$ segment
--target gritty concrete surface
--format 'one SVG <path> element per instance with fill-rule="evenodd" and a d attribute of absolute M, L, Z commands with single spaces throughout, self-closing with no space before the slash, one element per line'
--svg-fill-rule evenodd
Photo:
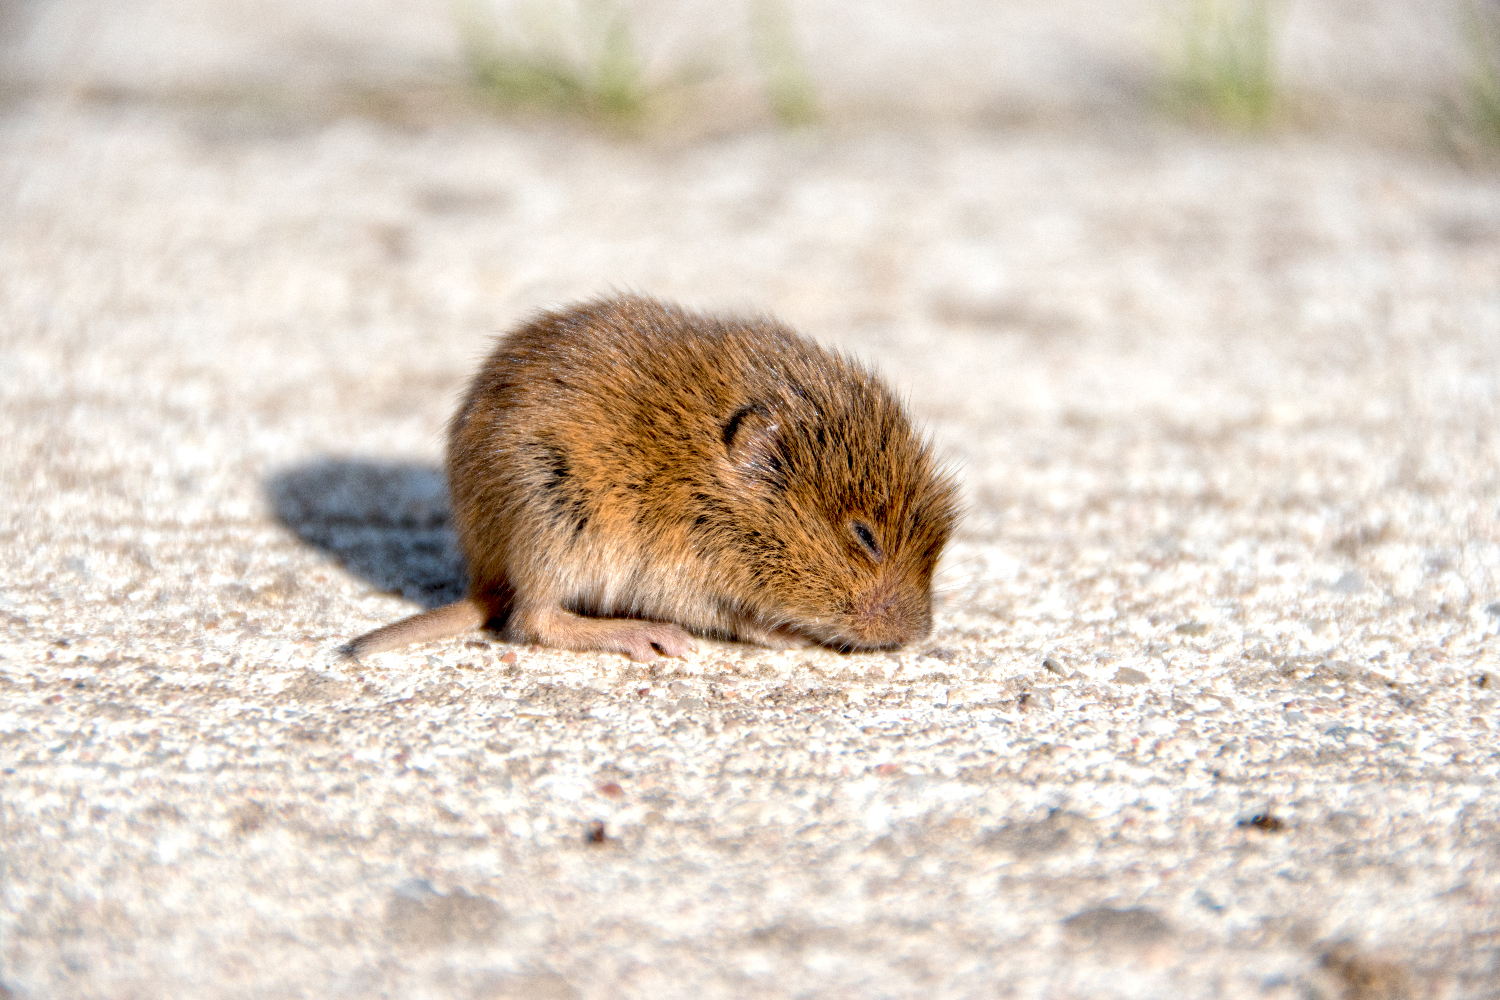
<path fill-rule="evenodd" d="M 442 61 L 446 7 L 302 4 L 355 39 L 340 50 L 304 24 L 219 4 L 12 4 L 11 87 L 0 131 L 0 997 L 670 998 L 675 997 L 1479 998 L 1500 996 L 1500 188 L 1495 173 L 1408 143 L 1299 130 L 1243 139 L 1106 113 L 1048 128 L 934 113 L 788 134 L 760 125 L 671 142 L 611 140 L 581 126 L 440 110 L 388 117 L 327 101 L 308 113 L 224 98 L 228 82 L 365 60 L 356 43 Z M 944 564 L 935 635 L 900 653 L 771 652 L 722 644 L 644 668 L 620 657 L 512 647 L 481 635 L 345 664 L 332 651 L 349 636 L 460 592 L 440 473 L 442 424 L 493 335 L 536 308 L 625 286 L 711 308 L 759 307 L 880 363 L 960 472 L 971 511 Z M 1408 54 L 1412 80 L 1434 77 L 1431 31 Z M 1028 21 L 1063 48 L 1064 5 Z M 1400 75 L 1394 46 L 1370 46 L 1372 74 Z M 1351 5 L 1305 5 L 1306 19 L 1337 27 Z M 1080 33 L 1101 49 L 1113 28 L 1080 15 Z M 1383 5 L 1383 18 L 1426 18 L 1429 6 Z"/>

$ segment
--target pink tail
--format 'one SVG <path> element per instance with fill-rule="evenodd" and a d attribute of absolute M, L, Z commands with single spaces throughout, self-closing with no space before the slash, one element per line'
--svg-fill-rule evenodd
<path fill-rule="evenodd" d="M 359 636 L 343 647 L 343 652 L 354 657 L 381 652 L 417 642 L 431 641 L 456 635 L 482 625 L 488 617 L 487 609 L 468 597 L 454 603 L 418 614 Z"/>

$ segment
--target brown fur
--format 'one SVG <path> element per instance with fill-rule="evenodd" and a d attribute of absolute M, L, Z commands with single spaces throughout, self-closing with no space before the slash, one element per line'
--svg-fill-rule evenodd
<path fill-rule="evenodd" d="M 799 336 L 773 320 L 710 317 L 644 298 L 623 296 L 542 315 L 502 340 L 476 377 L 450 428 L 448 474 L 455 521 L 471 579 L 468 598 L 355 639 L 351 652 L 371 652 L 494 619 L 507 638 L 579 650 L 615 650 L 642 661 L 690 651 L 692 634 L 777 645 L 816 642 L 843 649 L 889 648 L 926 636 L 931 629 L 931 576 L 957 516 L 955 491 L 889 389 L 868 370 Z"/>

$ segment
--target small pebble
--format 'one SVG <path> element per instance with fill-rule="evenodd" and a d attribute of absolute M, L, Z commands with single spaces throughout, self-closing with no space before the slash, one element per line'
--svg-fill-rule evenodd
<path fill-rule="evenodd" d="M 500 657 L 500 662 L 507 664 L 514 664 L 518 662 L 518 657 L 516 653 L 512 651 L 505 654 Z"/>
<path fill-rule="evenodd" d="M 599 793 L 609 798 L 616 799 L 623 797 L 624 793 L 623 788 L 617 783 L 609 782 L 600 785 L 598 788 Z"/>
<path fill-rule="evenodd" d="M 1059 660 L 1050 657 L 1044 659 L 1042 665 L 1048 671 L 1059 676 L 1065 675 L 1065 668 Z"/>
<path fill-rule="evenodd" d="M 599 820 L 593 820 L 588 826 L 585 836 L 586 842 L 593 845 L 601 845 L 606 843 L 608 839 L 603 821 Z"/>
<path fill-rule="evenodd" d="M 1393 961 L 1360 953 L 1350 941 L 1343 941 L 1334 945 L 1322 958 L 1321 965 L 1342 981 L 1344 997 L 1354 1000 L 1400 1000 L 1415 995 L 1414 984 L 1405 968 Z"/>
<path fill-rule="evenodd" d="M 1267 833 L 1282 832 L 1285 828 L 1285 823 L 1279 818 L 1267 812 L 1254 815 L 1248 819 L 1239 821 L 1237 825 L 1242 828 L 1254 829 Z"/>
<path fill-rule="evenodd" d="M 1172 928 L 1159 913 L 1144 907 L 1121 909 L 1102 907 L 1081 912 L 1063 921 L 1063 925 L 1071 936 L 1097 946 L 1125 947 L 1150 945 L 1172 935 Z"/>
<path fill-rule="evenodd" d="M 1042 709 L 1047 710 L 1055 707 L 1050 696 L 1045 690 L 1022 692 L 1018 699 L 1018 707 L 1024 710 Z"/>
<path fill-rule="evenodd" d="M 1343 594 L 1355 594 L 1365 590 L 1365 581 L 1362 575 L 1357 572 L 1350 571 L 1341 575 L 1337 580 L 1325 585 L 1328 590 Z"/>
<path fill-rule="evenodd" d="M 1225 904 L 1221 903 L 1206 891 L 1200 889 L 1195 892 L 1195 900 L 1199 906 L 1216 913 L 1221 912 L 1225 909 Z"/>
<path fill-rule="evenodd" d="M 1141 671 L 1127 667 L 1122 667 L 1115 674 L 1113 679 L 1116 683 L 1127 684 L 1138 684 L 1147 683 L 1149 679 L 1148 675 Z"/>
<path fill-rule="evenodd" d="M 400 899 L 419 900 L 440 895 L 430 881 L 424 878 L 412 877 L 401 882 L 393 890 L 393 895 Z"/>

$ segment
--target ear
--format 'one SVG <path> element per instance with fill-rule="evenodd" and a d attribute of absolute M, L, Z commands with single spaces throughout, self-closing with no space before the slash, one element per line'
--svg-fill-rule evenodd
<path fill-rule="evenodd" d="M 731 464 L 744 473 L 775 471 L 780 466 L 778 433 L 781 426 L 766 405 L 757 403 L 740 408 L 723 423 L 722 436 L 727 456 Z"/>

